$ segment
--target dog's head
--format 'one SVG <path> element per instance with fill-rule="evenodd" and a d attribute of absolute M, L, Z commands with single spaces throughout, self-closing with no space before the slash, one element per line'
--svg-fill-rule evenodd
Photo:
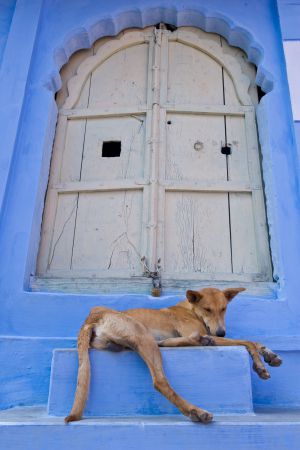
<path fill-rule="evenodd" d="M 186 295 L 188 300 L 191 305 L 194 312 L 199 319 L 203 320 L 209 334 L 220 337 L 224 337 L 226 332 L 225 323 L 225 315 L 228 303 L 240 292 L 244 291 L 245 288 L 240 287 L 238 288 L 228 288 L 223 291 L 215 288 L 204 288 L 199 291 L 187 290 Z"/>

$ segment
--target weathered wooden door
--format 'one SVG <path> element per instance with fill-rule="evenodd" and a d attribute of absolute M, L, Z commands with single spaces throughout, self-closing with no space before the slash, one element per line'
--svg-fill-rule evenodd
<path fill-rule="evenodd" d="M 126 279 L 143 275 L 144 268 L 140 258 L 144 258 L 152 271 L 160 258 L 162 280 L 225 280 L 262 281 L 271 279 L 271 269 L 255 118 L 255 95 L 249 87 L 253 73 L 239 50 L 230 48 L 222 38 L 195 29 L 184 28 L 173 31 L 154 29 L 128 31 L 113 39 L 104 41 L 96 53 L 85 60 L 68 84 L 69 96 L 60 110 L 45 209 L 37 273 L 41 277 L 80 278 L 85 277 Z"/>

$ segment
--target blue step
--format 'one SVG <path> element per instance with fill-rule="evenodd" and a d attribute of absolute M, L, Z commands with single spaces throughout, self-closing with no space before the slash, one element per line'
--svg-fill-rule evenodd
<path fill-rule="evenodd" d="M 250 367 L 248 353 L 241 347 L 194 347 L 192 348 L 170 348 L 162 349 L 163 360 L 165 371 L 171 385 L 179 394 L 192 403 L 214 413 L 231 414 L 248 414 L 253 412 Z M 106 351 L 90 350 L 91 364 L 91 383 L 89 397 L 84 414 L 86 416 L 118 416 L 153 415 L 169 415 L 180 414 L 179 410 L 153 388 L 151 377 L 145 364 L 136 353 L 129 351 L 117 353 Z M 77 351 L 72 349 L 57 350 L 53 352 L 48 409 L 49 414 L 55 416 L 63 416 L 69 414 L 72 404 L 76 385 L 77 371 Z"/>
<path fill-rule="evenodd" d="M 87 419 L 65 425 L 62 418 L 47 416 L 46 409 L 36 408 L 15 408 L 17 409 L 0 412 L 0 448 L 4 450 L 77 450 L 93 449 L 110 450 L 176 450 L 214 450 L 218 449 L 227 450 L 299 450 L 300 434 L 300 410 L 268 411 L 256 411 L 254 415 L 222 416 L 216 416 L 214 422 L 207 425 L 197 424 L 182 416 L 144 416 L 140 417 Z"/>

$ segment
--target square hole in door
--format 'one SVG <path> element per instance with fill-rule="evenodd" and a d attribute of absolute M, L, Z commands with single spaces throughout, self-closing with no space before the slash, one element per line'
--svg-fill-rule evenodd
<path fill-rule="evenodd" d="M 102 147 L 102 157 L 120 157 L 121 151 L 121 141 L 104 141 Z"/>

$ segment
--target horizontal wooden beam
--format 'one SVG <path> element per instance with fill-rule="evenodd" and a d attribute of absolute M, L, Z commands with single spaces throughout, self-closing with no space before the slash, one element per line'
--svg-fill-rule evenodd
<path fill-rule="evenodd" d="M 263 188 L 258 185 L 252 185 L 243 183 L 229 182 L 223 181 L 225 182 L 220 182 L 214 183 L 208 182 L 204 184 L 200 183 L 188 184 L 183 182 L 178 184 L 178 182 L 174 183 L 166 182 L 161 184 L 165 187 L 165 191 L 179 191 L 202 192 L 239 192 L 241 193 L 246 192 L 250 193 L 255 190 L 260 190 Z"/>
<path fill-rule="evenodd" d="M 202 281 L 207 283 L 208 281 L 213 285 L 217 282 L 227 282 L 231 283 L 235 281 L 238 282 L 246 282 L 250 283 L 257 282 L 266 282 L 266 276 L 260 273 L 233 273 L 229 272 L 223 273 L 219 272 L 215 273 L 197 272 L 190 272 L 184 274 L 185 279 L 184 280 L 188 286 L 191 282 L 194 285 Z M 163 286 L 183 286 L 182 273 L 173 273 L 165 272 L 161 271 L 162 278 L 163 282 Z"/>
<path fill-rule="evenodd" d="M 139 120 L 141 120 L 140 116 L 144 115 L 150 110 L 146 105 L 142 105 L 137 108 L 127 107 L 115 108 L 111 109 L 93 108 L 60 109 L 59 113 L 60 115 L 67 116 L 69 121 L 70 120 L 92 118 L 120 117 L 129 116 L 135 117 Z M 161 108 L 166 110 L 167 113 L 174 114 L 176 113 L 181 114 L 192 114 L 215 115 L 220 115 L 243 116 L 248 112 L 253 112 L 255 108 L 251 106 L 231 105 L 230 106 L 224 105 L 202 105 L 198 107 L 187 105 L 180 105 L 166 104 L 161 106 Z"/>
<path fill-rule="evenodd" d="M 59 193 L 66 193 L 89 192 L 114 191 L 133 190 L 141 190 L 147 183 L 143 180 L 116 180 L 114 181 L 106 181 L 105 183 L 96 181 L 78 181 L 58 184 L 51 187 L 50 188 L 55 190 Z"/>
<path fill-rule="evenodd" d="M 144 186 L 149 186 L 151 182 L 141 179 L 135 180 L 122 180 L 106 181 L 105 183 L 97 181 L 78 181 L 58 184 L 50 187 L 50 189 L 54 189 L 59 193 L 96 192 L 107 191 L 139 190 L 144 188 Z M 176 183 L 167 181 L 158 183 L 167 191 L 190 192 L 233 192 L 240 193 L 247 192 L 251 193 L 253 191 L 262 189 L 261 185 L 254 185 L 242 183 L 230 182 L 223 181 L 225 182 L 214 183 L 210 182 L 205 183 L 198 183 L 190 184 L 182 182 L 182 183 L 176 181 Z"/>
<path fill-rule="evenodd" d="M 83 119 L 103 118 L 118 117 L 127 117 L 129 116 L 138 120 L 142 120 L 141 116 L 146 114 L 147 110 L 146 106 L 139 108 L 129 108 L 107 109 L 103 109 L 99 108 L 93 109 L 87 108 L 65 109 L 61 109 L 59 112 L 60 115 L 67 116 L 68 120 Z"/>
<path fill-rule="evenodd" d="M 30 287 L 32 291 L 60 292 L 101 293 L 109 294 L 130 292 L 131 293 L 139 293 L 150 294 L 152 286 L 152 279 L 144 277 L 113 277 L 107 273 L 104 278 L 80 277 L 75 277 L 73 273 L 67 277 L 57 277 L 49 275 L 46 277 L 31 277 Z M 185 294 L 186 289 L 198 289 L 212 285 L 220 289 L 231 287 L 239 286 L 241 281 L 247 290 L 239 295 L 254 296 L 262 296 L 265 298 L 276 298 L 277 284 L 270 282 L 254 282 L 245 281 L 245 276 L 241 279 L 234 281 L 232 279 L 232 274 L 230 274 L 230 280 L 228 281 L 217 279 L 212 280 L 211 276 L 204 279 L 196 279 L 195 273 L 193 279 L 169 279 L 163 278 L 162 282 L 163 288 L 163 294 Z"/>
<path fill-rule="evenodd" d="M 174 113 L 179 114 L 192 114 L 215 115 L 223 115 L 240 116 L 244 116 L 246 112 L 250 112 L 254 111 L 254 107 L 250 106 L 230 105 L 231 106 L 225 105 L 202 105 L 198 107 L 189 105 L 184 105 L 176 104 L 178 105 L 165 104 L 162 108 L 166 109 L 167 113 L 174 114 Z"/>

